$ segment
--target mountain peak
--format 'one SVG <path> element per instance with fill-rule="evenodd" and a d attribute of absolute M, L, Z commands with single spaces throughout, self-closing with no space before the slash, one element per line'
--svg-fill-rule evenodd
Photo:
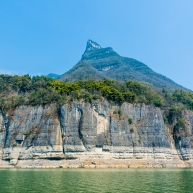
<path fill-rule="evenodd" d="M 110 47 L 103 48 L 97 43 L 91 40 L 88 40 L 85 52 L 82 56 L 81 61 L 72 69 L 66 73 L 61 76 L 61 80 L 70 81 L 82 79 L 87 79 L 91 78 L 98 79 L 102 79 L 104 78 L 117 80 L 121 81 L 132 80 L 150 83 L 156 87 L 160 88 L 184 89 L 183 87 L 177 84 L 171 80 L 164 76 L 155 72 L 146 65 L 136 60 L 131 58 L 123 57 L 118 54 Z"/>
<path fill-rule="evenodd" d="M 96 50 L 98 49 L 101 49 L 101 46 L 97 43 L 91 40 L 88 40 L 87 42 L 86 51 L 84 52 Z"/>

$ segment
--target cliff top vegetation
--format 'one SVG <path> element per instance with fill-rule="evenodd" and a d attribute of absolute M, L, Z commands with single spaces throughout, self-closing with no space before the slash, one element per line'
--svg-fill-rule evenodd
<path fill-rule="evenodd" d="M 105 79 L 101 80 L 82 80 L 75 82 L 64 82 L 50 78 L 46 76 L 35 76 L 31 77 L 28 75 L 19 76 L 17 75 L 12 76 L 8 75 L 0 75 L 0 108 L 14 108 L 21 105 L 44 105 L 52 103 L 56 103 L 60 104 L 75 100 L 83 100 L 87 102 L 91 102 L 94 100 L 101 100 L 106 99 L 110 101 L 115 103 L 120 104 L 124 102 L 135 103 L 143 103 L 147 105 L 154 105 L 161 108 L 168 108 L 173 106 L 177 106 L 183 108 L 193 110 L 193 93 L 188 91 L 182 90 L 168 91 L 164 89 L 158 89 L 149 84 L 140 82 L 132 81 L 127 81 L 123 82 L 112 80 Z"/>

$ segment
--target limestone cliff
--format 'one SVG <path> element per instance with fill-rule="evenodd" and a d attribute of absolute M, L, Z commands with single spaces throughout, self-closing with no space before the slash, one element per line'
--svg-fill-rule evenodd
<path fill-rule="evenodd" d="M 55 167 L 63 167 L 66 163 L 68 168 L 71 163 L 82 168 L 88 161 L 95 167 L 103 161 L 105 166 L 112 163 L 115 165 L 122 163 L 131 166 L 134 162 L 145 161 L 151 161 L 152 167 L 159 161 L 158 166 L 162 165 L 177 166 L 189 164 L 193 153 L 192 148 L 193 116 L 193 112 L 185 110 L 183 115 L 186 122 L 186 130 L 180 132 L 184 132 L 184 137 L 177 141 L 173 140 L 173 135 L 171 131 L 164 123 L 161 110 L 152 106 L 124 103 L 120 106 L 110 104 L 106 101 L 96 103 L 74 102 L 59 107 L 54 104 L 47 106 L 21 106 L 13 110 L 6 111 L 2 110 L 0 114 L 0 154 L 1 158 L 0 167 L 7 167 L 11 165 L 21 167 L 31 166 L 36 167 L 38 163 L 45 161 L 55 163 Z M 189 160 L 189 162 L 184 162 L 184 160 Z M 51 163 L 50 168 L 54 166 Z"/>

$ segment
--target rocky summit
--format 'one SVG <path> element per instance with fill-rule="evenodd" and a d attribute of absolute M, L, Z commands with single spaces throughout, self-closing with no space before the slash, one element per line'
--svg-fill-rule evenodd
<path fill-rule="evenodd" d="M 103 48 L 97 43 L 91 40 L 88 40 L 85 51 L 80 61 L 71 69 L 67 72 L 60 76 L 53 76 L 49 75 L 50 77 L 59 79 L 63 81 L 73 81 L 89 79 L 104 79 L 104 78 L 123 81 L 129 80 L 133 80 L 142 82 L 146 82 L 154 86 L 159 88 L 172 89 L 186 89 L 179 85 L 170 79 L 160 74 L 155 72 L 143 63 L 131 58 L 121 56 L 112 49 L 111 47 Z"/>

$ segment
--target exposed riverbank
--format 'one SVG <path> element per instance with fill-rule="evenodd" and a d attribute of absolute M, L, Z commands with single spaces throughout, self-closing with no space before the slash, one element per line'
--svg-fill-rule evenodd
<path fill-rule="evenodd" d="M 130 160 L 124 159 L 126 160 L 108 159 L 88 159 L 82 160 L 84 159 L 70 160 L 52 160 L 42 159 L 38 159 L 36 160 L 18 160 L 18 162 L 16 165 L 12 165 L 7 161 L 0 161 L 0 168 L 186 168 L 193 167 L 193 161 L 183 161 L 178 159 L 166 160 L 157 160 L 153 159 L 147 160 Z"/>

